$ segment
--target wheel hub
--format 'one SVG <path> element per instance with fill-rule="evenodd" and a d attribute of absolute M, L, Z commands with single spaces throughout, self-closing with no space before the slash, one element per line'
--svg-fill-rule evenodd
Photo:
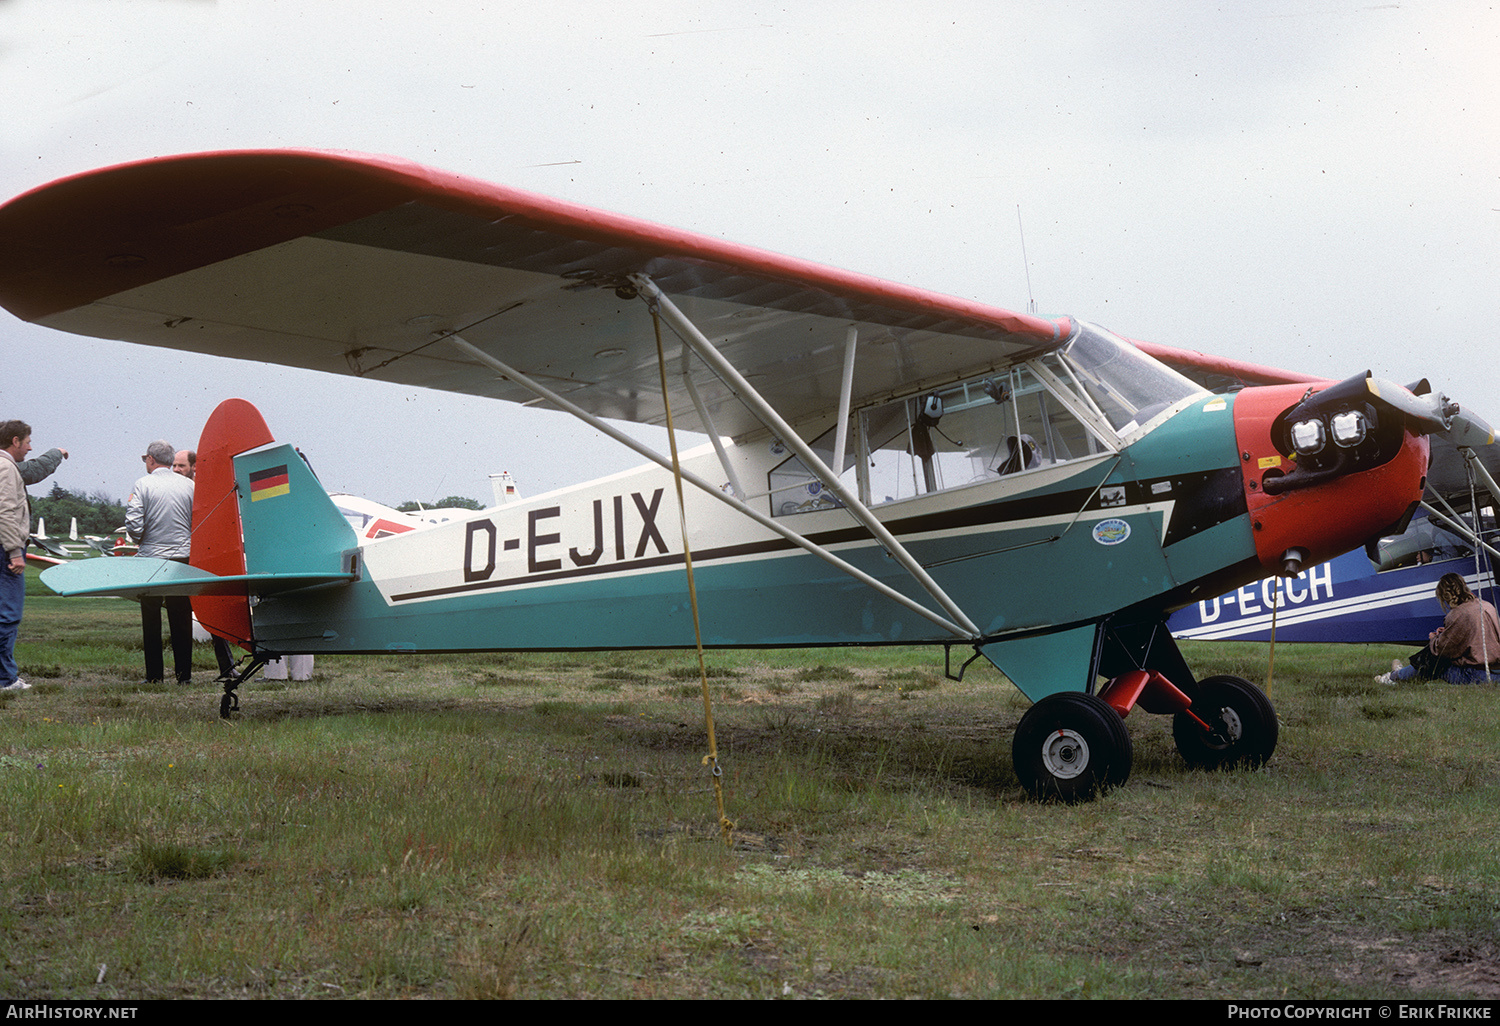
<path fill-rule="evenodd" d="M 1087 742 L 1078 732 L 1068 729 L 1058 729 L 1047 736 L 1043 743 L 1041 755 L 1044 768 L 1054 777 L 1061 779 L 1071 779 L 1080 775 L 1087 769 L 1089 761 L 1089 747 Z"/>
<path fill-rule="evenodd" d="M 1220 710 L 1214 730 L 1210 736 L 1210 744 L 1217 749 L 1229 748 L 1241 739 L 1244 733 L 1244 725 L 1236 710 L 1225 705 Z"/>

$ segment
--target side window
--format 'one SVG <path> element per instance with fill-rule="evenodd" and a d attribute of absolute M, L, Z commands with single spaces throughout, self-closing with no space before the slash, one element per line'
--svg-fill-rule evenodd
<path fill-rule="evenodd" d="M 1014 401 L 1019 422 L 1019 434 L 1024 443 L 1037 449 L 1037 461 L 1021 469 L 1064 462 L 1104 451 L 1104 447 L 1042 383 L 1024 366 L 1012 372 L 1015 385 Z"/>
<path fill-rule="evenodd" d="M 859 421 L 865 464 L 864 494 L 871 506 L 1042 468 L 1103 451 L 1104 447 L 1026 366 L 861 411 Z"/>
<path fill-rule="evenodd" d="M 1381 538 L 1375 546 L 1377 569 L 1383 571 L 1468 557 L 1472 559 L 1473 549 L 1464 539 L 1424 518 L 1412 520 L 1405 532 L 1400 535 Z"/>
<path fill-rule="evenodd" d="M 793 455 L 771 470 L 768 476 L 772 516 L 783 516 L 841 507 L 842 503 L 806 466 L 800 458 Z M 815 454 L 828 466 L 834 459 L 834 429 L 830 429 L 809 443 Z M 846 445 L 845 465 L 841 479 L 851 490 L 855 489 L 854 467 L 857 462 L 857 449 L 852 439 Z"/>

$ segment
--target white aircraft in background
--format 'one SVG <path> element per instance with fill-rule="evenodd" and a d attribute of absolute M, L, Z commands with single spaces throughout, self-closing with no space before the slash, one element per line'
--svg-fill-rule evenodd
<path fill-rule="evenodd" d="M 330 498 L 360 538 L 374 539 L 421 529 L 453 521 L 469 519 L 476 515 L 476 510 L 453 507 L 439 507 L 425 508 L 414 511 L 402 511 L 375 501 L 346 493 L 331 493 Z M 494 508 L 518 499 L 519 495 L 509 471 L 490 476 L 496 501 Z"/>

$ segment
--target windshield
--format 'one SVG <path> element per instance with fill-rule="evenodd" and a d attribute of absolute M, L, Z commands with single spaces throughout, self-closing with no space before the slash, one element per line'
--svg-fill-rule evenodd
<path fill-rule="evenodd" d="M 1117 336 L 1095 325 L 1081 323 L 1077 335 L 1059 351 L 1042 358 L 1041 363 L 1084 392 L 1120 435 L 1127 434 L 1170 405 L 1202 391 L 1202 387 L 1143 353 Z"/>

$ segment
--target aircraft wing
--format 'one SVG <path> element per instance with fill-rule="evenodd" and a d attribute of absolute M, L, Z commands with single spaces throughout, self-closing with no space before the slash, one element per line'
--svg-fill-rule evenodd
<path fill-rule="evenodd" d="M 534 395 L 480 367 L 442 339 L 451 332 L 546 385 L 593 415 L 647 423 L 664 422 L 653 319 L 626 279 L 645 272 L 789 422 L 836 408 L 847 327 L 860 332 L 854 399 L 911 390 L 1008 365 L 1062 343 L 1073 322 L 1014 313 L 438 171 L 394 158 L 288 150 L 227 152 L 162 158 L 90 172 L 37 188 L 0 207 L 0 304 L 25 320 L 70 332 L 533 403 Z M 692 374 L 720 434 L 742 436 L 760 426 L 701 363 Z M 675 358 L 668 379 L 675 412 L 691 405 Z"/>
<path fill-rule="evenodd" d="M 1224 391 L 1235 387 L 1300 383 L 1329 384 L 1329 380 L 1234 359 L 1137 340 L 1130 340 L 1137 348 L 1212 391 Z"/>

